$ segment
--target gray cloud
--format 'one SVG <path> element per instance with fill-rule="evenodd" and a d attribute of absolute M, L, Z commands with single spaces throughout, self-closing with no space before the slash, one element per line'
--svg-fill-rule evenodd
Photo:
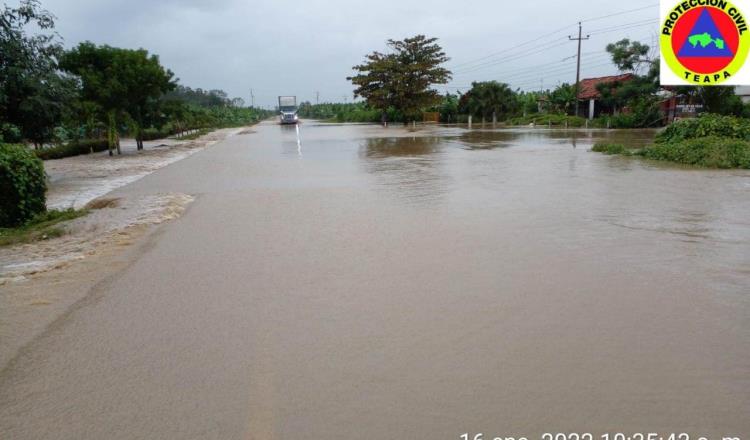
<path fill-rule="evenodd" d="M 464 89 L 473 80 L 497 79 L 525 89 L 537 89 L 542 78 L 546 87 L 574 80 L 575 59 L 561 60 L 575 54 L 575 43 L 566 41 L 566 35 L 575 31 L 573 26 L 538 42 L 488 59 L 496 64 L 466 63 L 519 44 L 584 19 L 642 7 L 647 9 L 585 23 L 585 31 L 597 30 L 591 40 L 584 43 L 583 77 L 615 73 L 602 51 L 607 43 L 627 36 L 650 43 L 657 32 L 658 3 L 654 1 L 636 3 L 607 0 L 595 2 L 581 0 L 513 2 L 485 1 L 464 2 L 440 0 L 429 1 L 387 0 L 372 2 L 333 0 L 259 0 L 255 1 L 219 0 L 114 1 L 110 0 L 43 0 L 44 6 L 58 17 L 58 29 L 68 47 L 85 40 L 125 47 L 142 47 L 161 56 L 162 63 L 175 72 L 183 84 L 193 87 L 220 88 L 249 102 L 249 90 L 253 87 L 258 105 L 272 106 L 278 94 L 296 94 L 303 100 L 313 100 L 318 90 L 323 101 L 351 100 L 351 85 L 344 79 L 368 51 L 384 49 L 387 38 L 401 38 L 419 33 L 437 37 L 451 58 L 450 66 L 458 66 L 453 83 L 446 90 Z M 503 60 L 520 51 L 531 54 L 520 58 Z"/>

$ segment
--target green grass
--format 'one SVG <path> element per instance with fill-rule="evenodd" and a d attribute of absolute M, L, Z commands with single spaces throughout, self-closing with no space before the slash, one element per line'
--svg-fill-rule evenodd
<path fill-rule="evenodd" d="M 750 141 L 725 137 L 709 136 L 679 141 L 658 143 L 639 149 L 629 149 L 619 144 L 597 143 L 591 150 L 607 154 L 613 154 L 629 156 L 640 156 L 648 159 L 665 161 L 708 168 L 739 168 L 750 169 Z"/>
<path fill-rule="evenodd" d="M 604 154 L 611 155 L 628 155 L 628 156 L 633 154 L 633 150 L 630 149 L 620 144 L 613 144 L 609 143 L 599 142 L 592 147 L 592 151 L 596 152 L 600 152 Z"/>
<path fill-rule="evenodd" d="M 716 136 L 708 136 L 676 142 L 660 143 L 645 148 L 639 151 L 639 155 L 651 159 L 668 161 L 709 168 L 739 168 L 750 169 L 750 141 Z"/>
<path fill-rule="evenodd" d="M 65 145 L 63 145 L 34 150 L 35 155 L 43 160 L 51 160 L 80 155 L 88 154 L 93 151 L 94 152 L 106 151 L 108 148 L 108 144 L 106 139 L 91 139 L 89 140 L 81 140 L 73 141 Z"/>
<path fill-rule="evenodd" d="M 78 218 L 87 214 L 88 210 L 80 210 L 69 209 L 65 210 L 50 210 L 42 214 L 37 215 L 36 217 L 22 226 L 14 228 L 0 228 L 0 246 L 6 246 L 33 242 L 57 237 L 64 235 L 65 231 L 60 225 L 60 223 Z"/>

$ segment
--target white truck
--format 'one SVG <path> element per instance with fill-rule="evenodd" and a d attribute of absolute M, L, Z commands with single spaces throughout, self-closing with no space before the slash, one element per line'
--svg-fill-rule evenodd
<path fill-rule="evenodd" d="M 278 96 L 279 103 L 280 119 L 281 124 L 298 124 L 298 117 L 297 112 L 298 110 L 296 102 L 296 96 Z"/>

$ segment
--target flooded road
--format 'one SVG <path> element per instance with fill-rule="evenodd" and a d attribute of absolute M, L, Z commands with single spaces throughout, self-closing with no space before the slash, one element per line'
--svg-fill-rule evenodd
<path fill-rule="evenodd" d="M 138 438 L 245 439 L 457 439 L 464 433 L 539 439 L 543 432 L 649 432 L 750 438 L 750 171 L 701 170 L 589 152 L 592 143 L 603 136 L 636 145 L 650 141 L 653 132 L 557 131 L 540 129 L 482 130 L 436 127 L 415 131 L 360 125 L 325 125 L 307 122 L 298 129 L 265 123 L 148 176 L 115 192 L 124 194 L 189 193 L 197 198 L 182 218 L 164 227 L 145 251 L 123 272 L 104 283 L 22 352 L 0 375 L 0 438 L 127 439 Z"/>

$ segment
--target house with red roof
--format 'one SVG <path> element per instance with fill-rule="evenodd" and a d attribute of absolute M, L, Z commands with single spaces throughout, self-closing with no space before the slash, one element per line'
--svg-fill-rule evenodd
<path fill-rule="evenodd" d="M 601 95 L 597 87 L 601 84 L 610 84 L 614 87 L 618 84 L 632 80 L 635 74 L 629 73 L 618 75 L 584 79 L 580 81 L 578 94 L 579 104 L 579 110 L 578 114 L 585 116 L 589 119 L 593 119 L 601 114 L 611 114 L 616 110 L 603 105 L 600 101 Z"/>

